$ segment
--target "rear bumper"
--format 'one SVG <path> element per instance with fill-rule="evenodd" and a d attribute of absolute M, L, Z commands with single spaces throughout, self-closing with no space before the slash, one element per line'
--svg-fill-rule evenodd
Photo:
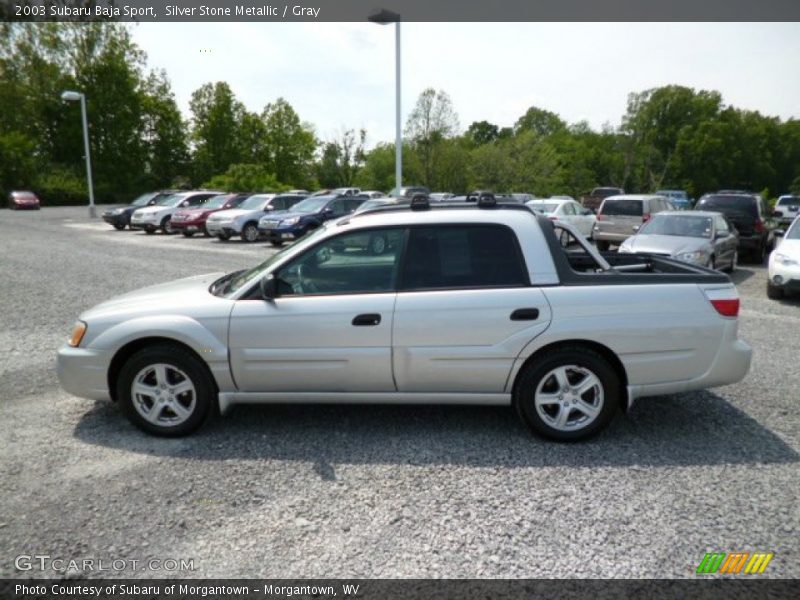
<path fill-rule="evenodd" d="M 736 383 L 742 380 L 748 373 L 752 358 L 752 348 L 745 342 L 737 338 L 737 321 L 732 319 L 726 327 L 717 353 L 708 370 L 699 377 L 690 380 L 662 383 L 628 386 L 629 406 L 637 398 L 699 390 Z"/>
<path fill-rule="evenodd" d="M 80 397 L 97 400 L 110 400 L 107 377 L 109 361 L 104 352 L 83 348 L 74 348 L 66 345 L 59 349 L 57 356 L 57 375 L 62 388 L 69 393 Z"/>

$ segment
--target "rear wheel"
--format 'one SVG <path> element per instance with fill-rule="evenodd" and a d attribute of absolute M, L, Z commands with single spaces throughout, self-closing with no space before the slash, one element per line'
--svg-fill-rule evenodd
<path fill-rule="evenodd" d="M 165 216 L 161 222 L 160 227 L 164 234 L 171 235 L 177 232 L 173 227 L 171 223 L 171 216 Z"/>
<path fill-rule="evenodd" d="M 241 236 L 244 241 L 248 243 L 252 243 L 256 241 L 259 236 L 259 232 L 256 223 L 247 223 L 243 228 Z"/>
<path fill-rule="evenodd" d="M 773 285 L 771 281 L 767 281 L 766 288 L 767 296 L 769 299 L 778 300 L 783 298 L 784 294 L 783 288 Z"/>
<path fill-rule="evenodd" d="M 579 346 L 566 346 L 548 353 L 538 360 L 524 368 L 515 385 L 513 401 L 520 418 L 535 433 L 556 441 L 578 441 L 596 434 L 608 425 L 614 416 L 619 405 L 621 385 L 618 375 L 606 359 L 595 351 Z"/>
<path fill-rule="evenodd" d="M 116 385 L 121 408 L 132 423 L 146 432 L 161 436 L 181 436 L 196 430 L 211 414 L 216 391 L 216 385 L 205 364 L 189 351 L 183 348 L 164 344 L 143 349 L 131 356 L 121 369 Z"/>
<path fill-rule="evenodd" d="M 597 249 L 602 252 L 608 251 L 610 246 L 610 242 L 606 241 L 599 240 L 595 242 L 596 244 Z"/>
<path fill-rule="evenodd" d="M 217 236 L 220 241 L 227 241 L 231 238 L 230 234 L 222 232 L 223 233 L 218 233 Z"/>

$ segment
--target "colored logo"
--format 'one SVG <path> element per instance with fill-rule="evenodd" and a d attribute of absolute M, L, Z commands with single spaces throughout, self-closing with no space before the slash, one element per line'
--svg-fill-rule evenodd
<path fill-rule="evenodd" d="M 716 573 L 723 574 L 763 574 L 774 555 L 773 553 L 757 552 L 751 553 L 747 552 L 733 553 L 728 554 L 721 552 L 716 553 L 706 553 L 696 571 L 697 574 L 712 574 Z"/>

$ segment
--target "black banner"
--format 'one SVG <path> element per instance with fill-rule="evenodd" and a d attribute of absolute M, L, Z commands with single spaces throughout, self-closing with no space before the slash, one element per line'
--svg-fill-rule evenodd
<path fill-rule="evenodd" d="M 560 600 L 566 598 L 601 600 L 634 599 L 746 599 L 750 600 L 796 598 L 798 593 L 798 581 L 758 579 L 751 576 L 741 579 L 651 580 L 348 580 L 341 579 L 319 580 L 90 580 L 0 580 L 0 597 L 4 600 L 32 600 L 36 599 L 59 600 L 150 600 L 160 599 L 189 600 L 209 598 L 221 600 L 271 600 L 286 599 L 319 600 L 355 598 L 365 600 L 464 600 L 515 599 Z"/>
<path fill-rule="evenodd" d="M 403 21 L 445 22 L 564 21 L 596 21 L 601 22 L 624 21 L 800 21 L 800 2 L 793 0 L 671 0 L 498 0 L 489 1 L 441 0 L 281 0 L 145 0 L 0 0 L 0 19 L 34 21 L 104 21 L 177 22 L 206 21 L 212 22 L 255 21 L 359 22 L 379 14 L 381 10 Z"/>

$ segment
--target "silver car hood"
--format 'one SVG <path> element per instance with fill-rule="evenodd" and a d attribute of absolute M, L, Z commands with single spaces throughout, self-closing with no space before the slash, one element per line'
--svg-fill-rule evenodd
<path fill-rule="evenodd" d="M 708 250 L 710 243 L 710 239 L 704 238 L 663 235 L 656 235 L 638 234 L 628 239 L 626 243 L 632 252 L 638 252 L 675 255 L 687 252 L 692 252 L 700 250 Z"/>
<path fill-rule="evenodd" d="M 81 314 L 80 319 L 86 321 L 98 319 L 118 318 L 127 319 L 150 314 L 180 314 L 189 316 L 205 314 L 207 308 L 218 305 L 220 300 L 227 305 L 227 300 L 212 295 L 208 290 L 212 282 L 221 277 L 224 273 L 213 273 L 185 278 L 144 288 L 115 297 L 99 304 Z"/>

